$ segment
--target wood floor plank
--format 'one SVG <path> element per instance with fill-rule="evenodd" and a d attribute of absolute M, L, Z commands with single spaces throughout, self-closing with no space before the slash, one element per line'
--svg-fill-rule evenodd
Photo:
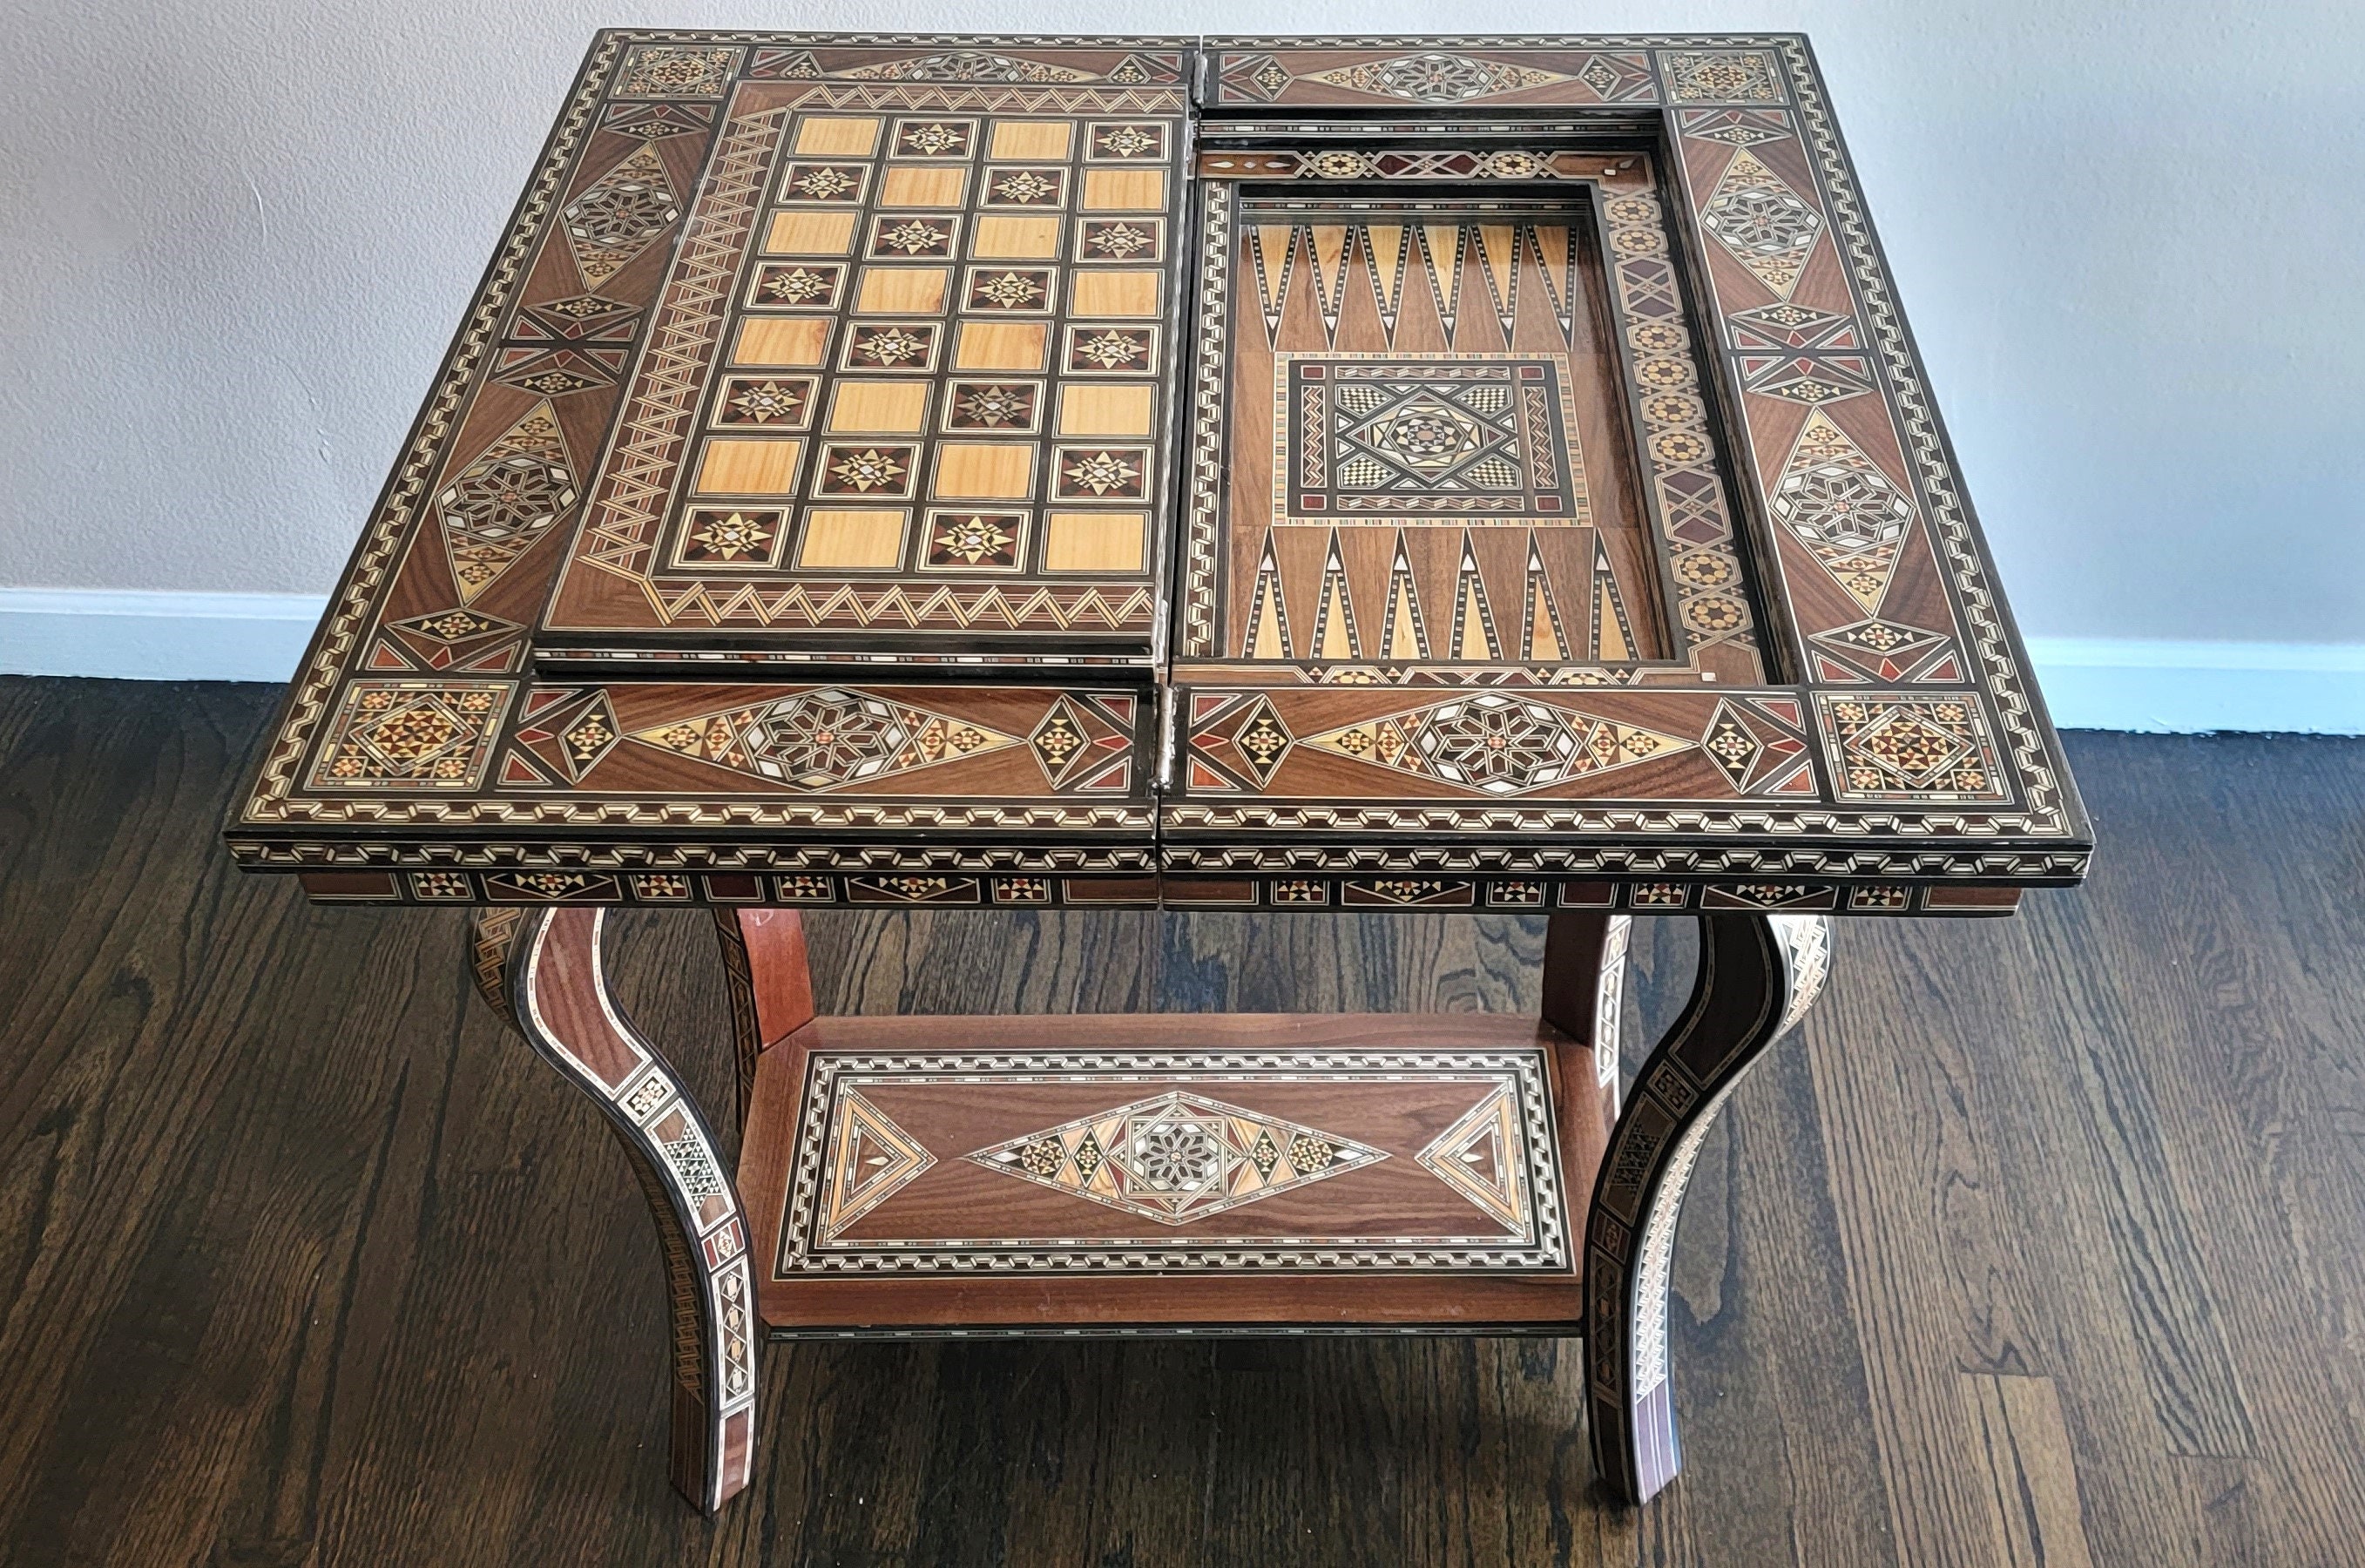
<path fill-rule="evenodd" d="M 2092 1568 L 2079 1504 L 2075 1454 L 2050 1378 L 1966 1372 L 1958 1383 L 1989 1487 L 1988 1494 L 2002 1562 L 2009 1568 Z"/>
<path fill-rule="evenodd" d="M 2365 1497 L 2365 916 L 2344 846 L 2365 815 L 2365 744 L 2075 736 L 2103 849 L 2087 890 L 2038 896 L 2014 922 L 1852 924 L 1827 1004 L 1759 1067 L 1705 1150 L 1676 1251 L 1673 1333 L 1687 1473 L 1649 1509 L 1606 1509 L 1589 1486 L 1575 1342 L 1386 1340 L 773 1346 L 757 1483 L 712 1523 L 683 1508 L 664 1478 L 667 1379 L 658 1254 L 637 1193 L 595 1113 L 487 1016 L 460 972 L 460 924 L 442 912 L 310 908 L 289 884 L 231 872 L 215 834 L 277 694 L 264 688 L 5 680 L 0 692 L 0 1562 L 28 1564 L 928 1564 L 2008 1562 L 2349 1564 Z M 1513 918 L 923 913 L 813 918 L 824 1004 L 844 1012 L 1533 1008 L 1541 923 Z M 727 1001 L 702 917 L 621 915 L 611 953 L 623 1002 L 709 1098 L 728 1104 Z M 1639 941 L 1635 1021 L 1665 1019 L 1686 989 L 1688 939 L 1668 922 Z"/>

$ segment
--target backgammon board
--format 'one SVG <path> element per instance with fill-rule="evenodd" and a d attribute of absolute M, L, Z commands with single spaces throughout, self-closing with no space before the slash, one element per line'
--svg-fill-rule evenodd
<path fill-rule="evenodd" d="M 710 1507 L 744 1483 L 753 1449 L 754 1344 L 762 1333 L 1586 1328 L 1604 1473 L 1639 1497 L 1675 1472 L 1664 1327 L 1664 1264 L 1691 1150 L 1743 1066 L 1804 1009 L 1828 962 L 1828 915 L 2009 915 L 2025 889 L 2080 880 L 2093 842 L 1971 512 L 1805 39 L 1796 37 L 995 38 L 609 30 L 596 39 L 305 660 L 227 841 L 248 869 L 296 873 L 316 901 L 468 905 L 488 998 L 609 1114 L 652 1195 L 677 1295 L 677 1480 Z M 794 909 L 919 907 L 1532 912 L 1554 933 L 1541 1021 L 1230 1021 L 1215 1039 L 1149 1020 L 1091 1020 L 948 1055 L 940 1021 L 813 1020 Z M 599 905 L 711 905 L 741 982 L 742 1165 L 725 1177 L 695 1101 L 604 995 Z M 1615 999 L 1631 913 L 1696 915 L 1721 956 L 1678 1029 L 1620 1089 Z"/>

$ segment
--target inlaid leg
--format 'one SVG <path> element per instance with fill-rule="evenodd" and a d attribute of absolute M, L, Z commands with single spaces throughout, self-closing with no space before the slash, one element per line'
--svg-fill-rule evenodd
<path fill-rule="evenodd" d="M 748 1483 L 755 1448 L 756 1341 L 746 1226 L 732 1182 L 717 1162 L 711 1129 L 686 1085 L 653 1046 L 626 1021 L 607 987 L 600 951 L 604 910 L 574 908 L 549 910 L 478 910 L 472 933 L 475 977 L 489 1005 L 599 1105 L 628 1157 L 656 1223 L 671 1298 L 674 1380 L 671 1476 L 676 1488 L 710 1514 Z"/>
<path fill-rule="evenodd" d="M 813 1020 L 815 1006 L 801 914 L 795 910 L 716 908 L 714 914 L 731 993 L 736 1050 L 739 1125 L 744 1133 L 760 1055 Z"/>
<path fill-rule="evenodd" d="M 1669 1267 L 1683 1196 L 1703 1140 L 1728 1096 L 1758 1054 L 1801 1018 L 1820 991 L 1830 961 L 1830 922 L 1821 915 L 1721 914 L 1702 917 L 1698 976 L 1686 1010 L 1637 1072 L 1631 1097 L 1616 1126 L 1593 1194 L 1586 1233 L 1586 1330 L 1592 1441 L 1597 1473 L 1610 1491 L 1631 1503 L 1647 1500 L 1673 1478 L 1681 1465 L 1673 1412 L 1667 1325 Z"/>

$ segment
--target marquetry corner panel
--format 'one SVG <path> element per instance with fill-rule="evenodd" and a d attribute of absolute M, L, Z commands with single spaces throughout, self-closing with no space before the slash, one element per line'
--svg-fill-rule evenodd
<path fill-rule="evenodd" d="M 1998 586 L 1806 41 L 1796 35 L 1051 39 L 614 29 L 595 39 L 225 833 L 241 866 L 297 875 L 314 900 L 476 908 L 478 977 L 534 1047 L 580 1081 L 584 1049 L 622 1051 L 682 1107 L 659 1127 L 622 1080 L 592 1084 L 653 1199 L 678 1300 L 677 1481 L 709 1507 L 745 1479 L 753 1437 L 749 1295 L 776 1332 L 1585 1327 L 1603 1473 L 1641 1497 L 1675 1472 L 1664 1332 L 1664 1259 L 1692 1151 L 1742 1069 L 1802 1012 L 1828 961 L 1829 917 L 2010 915 L 2025 890 L 2081 880 L 2093 840 Z M 966 1021 L 959 1048 L 909 1022 L 813 1019 L 799 910 L 894 907 L 1508 912 L 1550 923 L 1544 1020 Z M 706 1123 L 603 991 L 598 906 L 711 907 L 735 983 L 745 1193 L 668 1163 Z M 1709 934 L 1699 994 L 1620 1108 L 1615 1011 L 1632 914 L 1684 914 Z M 531 1014 L 537 974 L 571 1011 L 564 1029 Z M 729 1216 L 731 1291 L 708 1243 Z"/>

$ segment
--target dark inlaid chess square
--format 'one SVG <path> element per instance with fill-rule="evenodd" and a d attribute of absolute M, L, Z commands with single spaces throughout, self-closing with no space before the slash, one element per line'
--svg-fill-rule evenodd
<path fill-rule="evenodd" d="M 1030 515 L 1022 511 L 1000 511 L 968 509 L 938 509 L 930 512 L 922 565 L 928 570 L 1014 571 L 1022 564 Z"/>
<path fill-rule="evenodd" d="M 723 426 L 749 426 L 782 430 L 800 430 L 811 424 L 815 380 L 812 377 L 748 375 L 724 377 L 714 402 L 711 422 Z"/>
<path fill-rule="evenodd" d="M 863 199 L 869 172 L 868 163 L 821 163 L 792 162 L 781 177 L 780 200 L 789 204 L 820 203 L 836 205 L 858 205 Z"/>
<path fill-rule="evenodd" d="M 953 254 L 959 219 L 954 216 L 889 213 L 873 218 L 869 255 L 902 259 L 944 258 Z"/>
<path fill-rule="evenodd" d="M 689 509 L 681 523 L 677 562 L 685 566 L 762 567 L 776 565 L 780 543 L 787 531 L 785 513 L 779 510 L 718 507 Z"/>
<path fill-rule="evenodd" d="M 1054 269 L 1040 267 L 981 266 L 969 269 L 960 308 L 972 312 L 1048 314 L 1053 307 L 1056 274 Z"/>
<path fill-rule="evenodd" d="M 810 309 L 833 308 L 839 304 L 846 269 L 843 265 L 805 262 L 761 263 L 755 270 L 746 300 L 752 306 Z"/>
<path fill-rule="evenodd" d="M 977 381 L 956 380 L 950 383 L 945 407 L 944 428 L 948 431 L 989 431 L 1013 433 L 1034 432 L 1041 427 L 1042 385 L 1027 381 L 981 380 Z"/>

